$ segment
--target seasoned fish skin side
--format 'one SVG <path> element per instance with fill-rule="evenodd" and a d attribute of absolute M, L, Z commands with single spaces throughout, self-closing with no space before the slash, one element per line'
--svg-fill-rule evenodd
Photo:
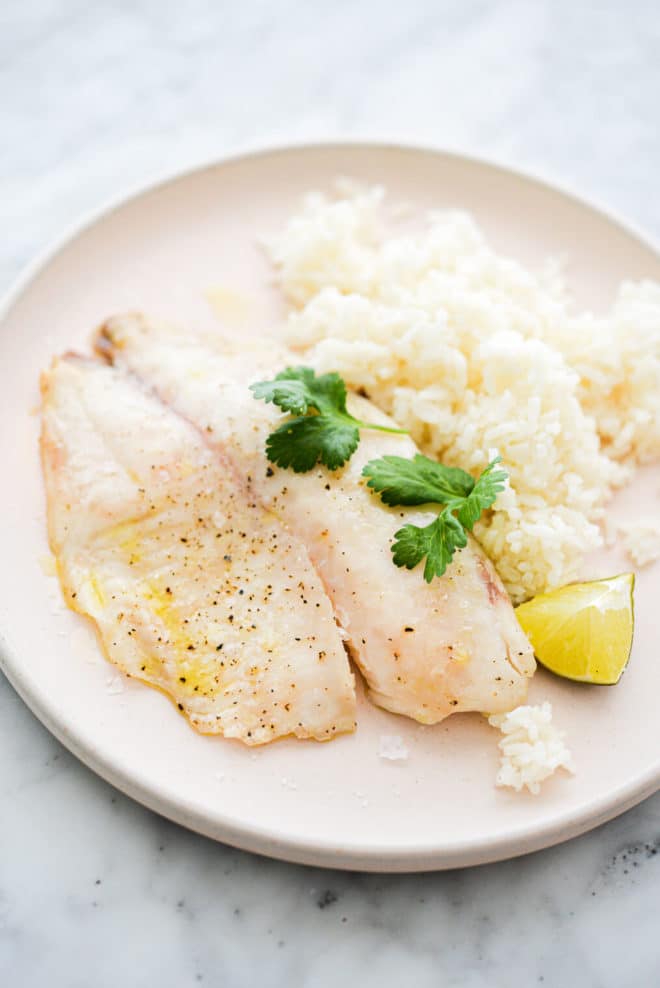
<path fill-rule="evenodd" d="M 67 604 L 95 621 L 108 658 L 125 672 L 165 692 L 199 732 L 224 735 L 256 746 L 286 735 L 324 740 L 355 728 L 355 684 L 327 596 L 300 540 L 285 531 L 275 515 L 258 504 L 228 458 L 208 448 L 197 431 L 133 379 L 97 361 L 69 356 L 55 361 L 42 378 L 42 456 L 47 498 L 49 538 Z"/>
<path fill-rule="evenodd" d="M 524 702 L 535 665 L 533 654 L 495 569 L 471 537 L 467 548 L 456 555 L 445 575 L 428 586 L 418 570 L 395 569 L 389 551 L 393 534 L 403 523 L 427 524 L 434 516 L 420 509 L 387 508 L 365 486 L 361 472 L 366 461 L 385 454 L 412 456 L 417 450 L 410 438 L 362 430 L 359 448 L 345 467 L 332 473 L 321 467 L 301 476 L 274 468 L 265 460 L 265 439 L 282 418 L 276 408 L 254 400 L 247 387 L 252 381 L 268 377 L 300 359 L 269 339 L 237 345 L 219 336 L 195 336 L 137 315 L 113 318 L 97 333 L 96 348 L 113 362 L 126 366 L 156 389 L 159 395 L 219 444 L 227 444 L 250 477 L 254 491 L 306 545 L 331 598 L 337 618 L 347 634 L 351 652 L 367 682 L 371 698 L 384 708 L 430 724 L 459 711 L 505 712 Z M 377 408 L 358 396 L 352 396 L 348 406 L 359 418 L 377 423 L 392 424 Z"/>

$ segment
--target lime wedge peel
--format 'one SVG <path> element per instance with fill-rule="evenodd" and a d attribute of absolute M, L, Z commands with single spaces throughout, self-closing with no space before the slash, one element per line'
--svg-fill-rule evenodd
<path fill-rule="evenodd" d="M 583 583 L 570 584 L 545 594 L 539 595 L 517 607 L 516 615 L 534 650 L 539 663 L 559 676 L 576 681 L 604 685 L 612 685 L 618 682 L 629 660 L 634 626 L 634 607 L 633 603 L 634 573 L 626 573 L 609 578 Z"/>

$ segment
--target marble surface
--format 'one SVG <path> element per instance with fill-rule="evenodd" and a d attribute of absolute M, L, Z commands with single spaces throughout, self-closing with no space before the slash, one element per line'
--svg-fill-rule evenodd
<path fill-rule="evenodd" d="M 660 236 L 658 95 L 660 91 L 660 15 L 650 2 L 439 2 L 421 0 L 390 6 L 371 0 L 335 0 L 334 4 L 149 0 L 88 3 L 84 0 L 5 0 L 0 9 L 0 98 L 2 109 L 0 287 L 5 289 L 22 265 L 79 214 L 150 176 L 246 145 L 335 137 L 385 137 L 438 144 L 484 154 L 544 172 L 606 203 Z M 660 794 L 591 835 L 517 861 L 453 873 L 390 877 L 327 872 L 272 862 L 214 844 L 152 815 L 95 778 L 52 739 L 3 680 L 0 689 L 0 984 L 80 988 L 290 985 L 323 988 L 339 981 L 364 986 L 495 988 L 532 984 L 630 988 L 660 984 L 657 913 L 660 890 Z"/>

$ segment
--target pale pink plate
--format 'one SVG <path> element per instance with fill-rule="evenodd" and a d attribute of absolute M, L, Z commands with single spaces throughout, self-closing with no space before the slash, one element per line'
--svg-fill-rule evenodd
<path fill-rule="evenodd" d="M 86 347 L 92 328 L 113 312 L 134 308 L 209 328 L 219 324 L 204 292 L 220 288 L 220 314 L 240 333 L 268 330 L 283 312 L 255 238 L 279 225 L 308 189 L 328 187 L 339 174 L 386 184 L 393 196 L 423 207 L 461 207 L 473 211 L 497 247 L 532 265 L 553 254 L 567 255 L 570 284 L 581 302 L 599 308 L 608 305 L 621 278 L 660 277 L 660 258 L 648 243 L 612 218 L 562 192 L 502 168 L 452 155 L 410 148 L 338 145 L 279 150 L 232 159 L 180 176 L 131 197 L 76 230 L 20 282 L 7 303 L 0 338 L 0 446 L 3 458 L 0 511 L 3 523 L 0 611 L 2 668 L 31 709 L 66 746 L 104 778 L 159 813 L 214 838 L 264 854 L 318 865 L 389 871 L 449 868 L 513 856 L 561 841 L 601 823 L 652 793 L 660 782 L 660 666 L 656 633 L 660 567 L 649 567 L 637 575 L 635 644 L 629 668 L 617 688 L 575 686 L 539 671 L 531 688 L 531 701 L 552 700 L 557 723 L 566 730 L 578 769 L 576 777 L 555 776 L 537 798 L 494 789 L 498 735 L 478 716 L 460 716 L 428 729 L 360 703 L 358 733 L 324 744 L 284 741 L 254 752 L 236 743 L 196 736 L 163 695 L 120 677 L 102 657 L 90 625 L 64 608 L 49 565 L 37 444 L 38 373 L 58 351 Z M 660 475 L 650 470 L 612 506 L 612 514 L 657 510 Z M 400 735 L 410 752 L 406 762 L 390 763 L 378 757 L 383 734 Z M 621 552 L 614 550 L 587 566 L 589 575 L 605 575 L 631 568 Z"/>

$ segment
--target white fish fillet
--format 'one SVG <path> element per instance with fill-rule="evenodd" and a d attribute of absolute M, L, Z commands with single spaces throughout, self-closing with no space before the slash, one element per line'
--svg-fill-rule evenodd
<path fill-rule="evenodd" d="M 99 331 L 96 348 L 108 358 L 131 369 L 216 443 L 229 447 L 250 479 L 253 490 L 305 544 L 334 604 L 335 614 L 345 630 L 352 654 L 367 681 L 370 697 L 386 709 L 412 717 L 423 723 L 434 723 L 457 711 L 505 712 L 523 703 L 535 664 L 533 654 L 495 570 L 473 539 L 456 557 L 444 576 L 427 586 L 419 569 L 409 571 L 393 566 L 390 549 L 393 533 L 404 521 L 427 525 L 433 516 L 417 509 L 388 509 L 365 486 L 360 473 L 367 460 L 386 454 L 413 455 L 417 449 L 409 437 L 362 431 L 360 445 L 345 469 L 332 473 L 321 467 L 303 475 L 272 468 L 264 454 L 266 436 L 281 419 L 278 409 L 253 399 L 247 385 L 300 361 L 273 341 L 261 340 L 234 344 L 218 336 L 197 337 L 137 315 L 113 318 Z M 362 420 L 393 424 L 366 400 L 353 395 L 348 406 Z"/>
<path fill-rule="evenodd" d="M 256 502 L 230 460 L 217 448 L 212 452 L 196 430 L 131 378 L 97 361 L 71 356 L 57 360 L 42 379 L 42 451 L 47 497 L 50 542 L 68 605 L 95 620 L 108 657 L 128 674 L 157 687 L 170 696 L 197 730 L 260 744 L 288 734 L 325 740 L 355 727 L 354 680 L 327 596 L 299 538 L 285 531 L 276 517 Z"/>

